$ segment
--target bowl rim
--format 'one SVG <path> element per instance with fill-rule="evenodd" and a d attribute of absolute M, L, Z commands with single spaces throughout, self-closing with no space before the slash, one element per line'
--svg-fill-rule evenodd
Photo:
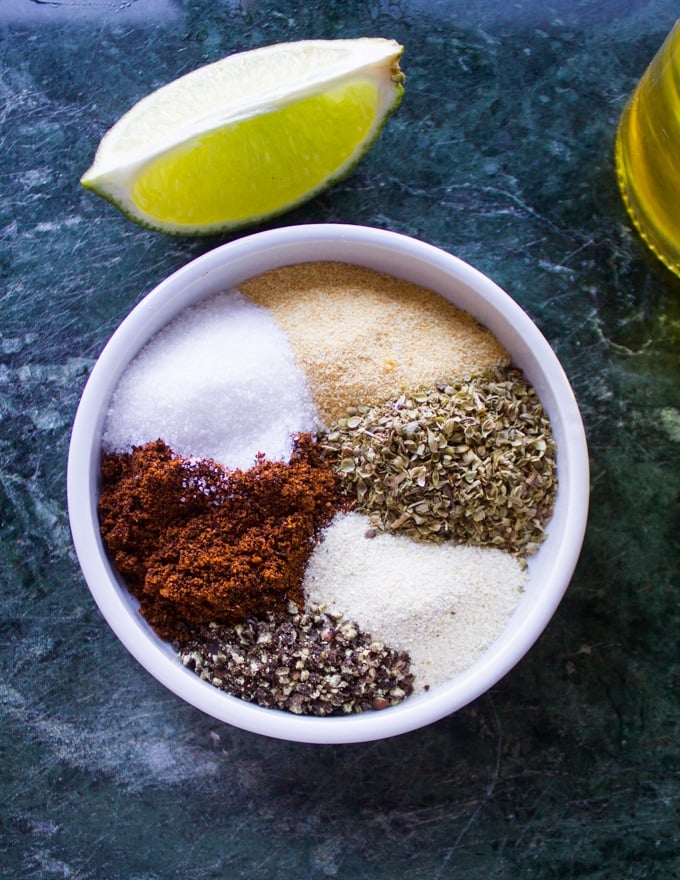
<path fill-rule="evenodd" d="M 67 500 L 72 539 L 85 581 L 102 614 L 124 646 L 147 671 L 180 698 L 214 718 L 251 732 L 291 741 L 335 744 L 382 739 L 423 727 L 462 708 L 495 685 L 525 656 L 544 630 L 565 594 L 580 555 L 587 522 L 589 494 L 589 467 L 586 437 L 578 405 L 564 370 L 543 334 L 511 296 L 475 267 L 436 246 L 400 233 L 368 226 L 324 223 L 282 227 L 250 234 L 217 247 L 190 261 L 157 284 L 126 316 L 106 343 L 86 382 L 73 423 L 67 463 Z M 551 558 L 547 580 L 510 627 L 468 669 L 425 694 L 417 694 L 386 710 L 330 717 L 303 716 L 257 706 L 219 690 L 184 668 L 169 644 L 162 642 L 132 606 L 134 602 L 108 559 L 98 530 L 96 505 L 102 429 L 110 398 L 125 367 L 151 336 L 187 306 L 268 269 L 297 262 L 327 259 L 353 262 L 405 278 L 435 290 L 469 312 L 496 333 L 489 316 L 513 338 L 511 354 L 534 385 L 555 427 L 555 412 L 563 435 L 558 439 L 559 523 L 549 523 L 547 546 L 552 528 L 565 531 Z M 449 295 L 448 284 L 455 288 L 455 300 Z M 218 283 L 225 274 L 234 281 Z"/>

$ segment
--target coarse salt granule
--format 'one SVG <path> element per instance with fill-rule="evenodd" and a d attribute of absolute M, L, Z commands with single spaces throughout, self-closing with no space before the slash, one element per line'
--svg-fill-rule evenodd
<path fill-rule="evenodd" d="M 271 270 L 240 285 L 240 289 L 260 305 L 269 308 L 279 324 L 288 334 L 299 362 L 307 374 L 317 407 L 327 427 L 344 415 L 347 407 L 374 404 L 399 395 L 405 390 L 482 373 L 489 368 L 509 363 L 509 355 L 493 335 L 470 315 L 433 291 L 401 279 L 360 266 L 337 262 L 320 261 L 287 266 Z"/>
<path fill-rule="evenodd" d="M 435 545 L 417 542 L 406 536 L 374 531 L 367 517 L 354 512 L 338 515 L 324 531 L 308 563 L 303 586 L 306 600 L 324 605 L 331 614 L 342 614 L 376 639 L 410 655 L 416 693 L 448 680 L 470 666 L 502 632 L 519 601 L 527 577 L 519 560 L 501 550 L 450 543 Z"/>
<path fill-rule="evenodd" d="M 286 336 L 269 313 L 234 290 L 224 292 L 185 310 L 151 339 L 125 371 L 112 399 L 103 434 L 104 451 L 122 451 L 161 438 L 180 456 L 212 458 L 230 469 L 250 469 L 259 451 L 272 460 L 288 460 L 292 451 L 291 433 L 316 430 L 317 416 L 306 382 Z"/>

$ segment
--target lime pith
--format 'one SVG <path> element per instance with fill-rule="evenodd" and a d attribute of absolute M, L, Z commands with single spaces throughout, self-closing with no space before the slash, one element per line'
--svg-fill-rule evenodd
<path fill-rule="evenodd" d="M 139 102 L 104 136 L 91 169 L 82 177 L 82 184 L 113 203 L 136 222 L 171 234 L 203 234 L 245 226 L 282 212 L 310 198 L 352 170 L 377 137 L 388 115 L 398 106 L 403 92 L 403 77 L 398 62 L 403 48 L 393 41 L 367 38 L 358 40 L 316 41 L 276 45 L 226 58 L 171 83 Z M 203 94 L 209 80 L 213 88 L 223 78 L 226 97 L 218 106 Z M 275 79 L 271 63 L 282 64 L 282 55 L 290 58 L 292 74 Z M 163 118 L 165 106 L 171 107 L 172 119 Z M 161 117 L 160 127 L 153 126 L 155 117 Z M 186 114 L 177 104 L 186 103 Z"/>

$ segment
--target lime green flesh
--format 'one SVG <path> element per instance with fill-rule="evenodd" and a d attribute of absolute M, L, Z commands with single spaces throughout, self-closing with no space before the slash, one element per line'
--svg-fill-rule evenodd
<path fill-rule="evenodd" d="M 236 223 L 277 212 L 320 189 L 350 160 L 359 158 L 376 122 L 379 100 L 377 84 L 362 79 L 318 95 L 305 98 L 285 107 L 212 132 L 176 148 L 148 164 L 134 184 L 131 195 L 140 211 L 160 222 L 190 227 L 212 224 Z"/>

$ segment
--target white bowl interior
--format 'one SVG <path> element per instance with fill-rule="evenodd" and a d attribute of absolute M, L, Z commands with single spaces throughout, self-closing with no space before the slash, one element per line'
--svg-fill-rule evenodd
<path fill-rule="evenodd" d="M 466 705 L 500 680 L 530 649 L 553 615 L 571 579 L 582 545 L 587 517 L 589 485 L 588 453 L 581 417 L 566 375 L 545 338 L 525 313 L 504 291 L 474 268 L 442 250 L 400 234 L 359 226 L 323 224 L 276 229 L 247 236 L 202 255 L 166 279 L 145 297 L 116 330 L 97 361 L 86 386 L 74 421 L 68 463 L 68 508 L 74 544 L 86 582 L 106 621 L 134 657 L 156 678 L 177 695 L 213 717 L 249 731 L 293 741 L 324 743 L 360 742 L 391 736 L 424 726 Z M 403 278 L 436 291 L 470 313 L 493 332 L 535 388 L 549 416 L 557 444 L 558 497 L 545 542 L 529 563 L 529 580 L 520 603 L 501 636 L 469 669 L 442 685 L 385 710 L 338 717 L 299 716 L 279 710 L 261 708 L 220 691 L 183 667 L 171 647 L 159 639 L 137 611 L 138 605 L 110 563 L 99 532 L 97 512 L 102 429 L 111 398 L 125 367 L 160 328 L 191 304 L 272 268 L 312 260 L 334 260 L 354 263 Z"/>

